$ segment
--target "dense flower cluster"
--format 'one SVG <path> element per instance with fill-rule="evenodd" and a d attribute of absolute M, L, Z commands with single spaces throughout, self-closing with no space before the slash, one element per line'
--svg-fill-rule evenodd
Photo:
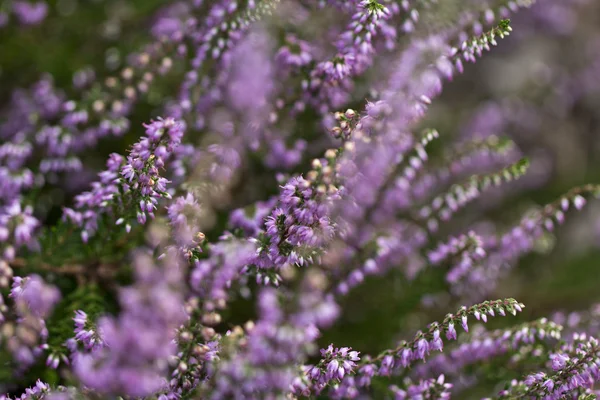
<path fill-rule="evenodd" d="M 532 7 L 534 0 L 491 0 L 456 2 L 396 0 L 309 1 L 247 0 L 180 0 L 163 3 L 151 22 L 147 42 L 126 56 L 121 67 L 78 70 L 73 77 L 73 88 L 59 88 L 49 73 L 27 89 L 15 89 L 0 111 L 0 357 L 11 378 L 0 373 L 0 399 L 137 398 L 166 400 L 204 398 L 214 399 L 359 398 L 432 399 L 460 398 L 474 386 L 497 388 L 490 399 L 593 399 L 600 376 L 598 309 L 515 323 L 508 318 L 523 312 L 525 305 L 511 297 L 495 300 L 499 282 L 565 220 L 569 211 L 580 211 L 600 194 L 600 184 L 579 185 L 546 206 L 526 211 L 513 226 L 507 218 L 495 223 L 486 220 L 495 201 L 519 190 L 537 164 L 520 142 L 500 137 L 499 131 L 536 113 L 512 104 L 486 106 L 454 145 L 450 135 L 426 128 L 431 106 L 447 84 L 513 32 L 508 17 L 517 12 L 533 18 L 548 17 L 547 26 L 564 33 L 550 14 L 567 12 L 564 4 Z M 330 340 L 349 318 L 354 292 L 384 276 L 401 280 L 398 296 L 425 288 L 404 305 L 397 344 L 380 343 L 379 353 Z M 40 24 L 54 3 L 12 0 L 0 3 L 0 29 L 14 17 L 22 25 Z M 431 306 L 454 311 L 425 326 L 422 314 Z M 485 324 L 491 319 L 508 321 L 506 327 L 490 329 Z M 127 152 L 105 153 L 105 149 L 133 143 Z M 149 110 L 160 117 L 136 119 Z M 97 172 L 100 157 L 107 168 Z"/>
<path fill-rule="evenodd" d="M 171 197 L 167 190 L 168 179 L 160 176 L 159 169 L 164 168 L 166 162 L 180 142 L 183 135 L 183 128 L 181 123 L 176 123 L 171 117 L 164 120 L 160 119 L 145 126 L 147 135 L 134 145 L 126 159 L 115 153 L 111 154 L 107 162 L 107 170 L 99 173 L 100 181 L 92 182 L 93 190 L 76 196 L 76 211 L 67 207 L 64 211 L 65 218 L 82 228 L 81 236 L 84 242 L 97 231 L 99 215 L 118 210 L 120 217 L 114 223 L 118 225 L 125 223 L 127 231 L 131 229 L 129 221 L 131 210 L 125 211 L 127 207 L 134 205 L 138 208 L 136 212 L 137 221 L 141 224 L 146 224 L 148 214 L 152 219 L 159 199 Z"/>

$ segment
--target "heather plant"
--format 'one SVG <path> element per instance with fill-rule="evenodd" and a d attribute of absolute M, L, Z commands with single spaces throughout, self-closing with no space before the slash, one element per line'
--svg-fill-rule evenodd
<path fill-rule="evenodd" d="M 598 306 L 576 312 L 557 310 L 542 318 L 519 317 L 526 306 L 499 286 L 570 217 L 600 196 L 600 184 L 580 184 L 540 207 L 514 209 L 515 219 L 491 222 L 486 212 L 498 199 L 527 187 L 528 172 L 538 164 L 529 149 L 502 131 L 513 126 L 537 127 L 529 121 L 563 110 L 595 89 L 586 84 L 592 72 L 566 74 L 559 88 L 548 78 L 549 101 L 537 110 L 533 106 L 543 90 L 530 94 L 530 107 L 513 100 L 479 105 L 458 137 L 430 127 L 443 90 L 521 26 L 508 19 L 524 14 L 522 42 L 539 32 L 526 19 L 541 21 L 542 29 L 567 37 L 574 29 L 559 18 L 586 1 L 522 0 L 317 0 L 181 0 L 161 4 L 144 26 L 143 43 L 121 37 L 128 52 L 120 60 L 76 69 L 68 86 L 47 71 L 25 88 L 13 88 L 0 107 L 0 387 L 6 399 L 71 399 L 98 398 L 191 399 L 360 398 L 439 399 L 481 397 L 491 399 L 596 399 L 600 370 Z M 355 311 L 352 299 L 360 289 L 391 276 L 401 281 L 400 291 L 412 294 L 401 315 L 412 322 L 395 326 L 396 343 L 376 350 L 338 334 Z M 0 25 L 18 39 L 60 19 L 66 5 L 12 0 L 0 3 Z M 361 296 L 386 298 L 376 290 L 363 290 Z M 570 99 L 560 97 L 565 86 L 574 87 Z"/>

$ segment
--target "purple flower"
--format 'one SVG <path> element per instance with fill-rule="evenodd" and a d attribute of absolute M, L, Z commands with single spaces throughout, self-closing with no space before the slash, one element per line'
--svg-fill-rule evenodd
<path fill-rule="evenodd" d="M 329 380 L 333 379 L 333 378 L 337 377 L 337 373 L 339 368 L 339 363 L 338 361 L 334 359 L 327 365 L 327 375 Z"/>
<path fill-rule="evenodd" d="M 167 209 L 169 218 L 173 231 L 174 238 L 177 244 L 185 248 L 193 245 L 198 238 L 198 234 L 201 234 L 200 229 L 200 222 L 204 214 L 202 209 L 195 198 L 190 192 L 184 197 L 178 197 Z"/>
<path fill-rule="evenodd" d="M 382 360 L 380 368 L 378 372 L 380 376 L 387 376 L 391 375 L 391 372 L 394 365 L 394 357 L 390 355 L 385 355 Z"/>
<path fill-rule="evenodd" d="M 49 395 L 51 388 L 49 384 L 45 383 L 38 379 L 35 384 L 35 386 L 25 389 L 25 392 L 17 399 L 24 400 L 30 400 L 46 398 Z M 4 399 L 9 399 L 11 398 L 5 395 L 1 396 Z"/>
<path fill-rule="evenodd" d="M 34 25 L 39 23 L 46 17 L 48 10 L 48 5 L 43 1 L 38 1 L 34 3 L 27 1 L 16 0 L 12 2 L 13 11 L 19 20 L 23 25 Z"/>
<path fill-rule="evenodd" d="M 430 345 L 430 349 L 433 350 L 442 351 L 443 349 L 443 342 L 440 337 L 440 331 L 436 329 L 433 333 L 433 338 Z"/>
<path fill-rule="evenodd" d="M 144 396 L 154 393 L 167 386 L 166 375 L 169 358 L 176 354 L 175 338 L 177 329 L 185 320 L 184 308 L 182 294 L 176 289 L 181 283 L 182 265 L 176 254 L 170 253 L 163 258 L 161 266 L 156 265 L 149 254 L 138 253 L 134 261 L 136 280 L 134 286 L 121 290 L 120 297 L 122 312 L 118 317 L 103 317 L 96 323 L 106 346 L 97 346 L 92 353 L 76 353 L 73 362 L 76 375 L 87 387 L 92 388 L 101 393 L 126 393 L 131 396 Z M 87 325 L 83 313 L 79 312 L 75 316 L 76 328 L 79 332 L 81 340 L 94 345 L 85 330 L 79 330 L 80 324 Z"/>
<path fill-rule="evenodd" d="M 92 190 L 78 195 L 75 199 L 76 209 L 65 208 L 63 219 L 72 223 L 82 228 L 81 235 L 82 239 L 85 243 L 98 230 L 98 220 L 102 214 L 112 213 L 112 209 L 115 204 L 130 207 L 129 203 L 134 202 L 137 209 L 135 213 L 137 221 L 141 224 L 145 224 L 148 216 L 153 218 L 159 200 L 172 198 L 165 185 L 170 181 L 159 175 L 159 169 L 163 168 L 167 160 L 181 141 L 184 130 L 184 124 L 171 118 L 159 119 L 145 125 L 147 135 L 135 143 L 126 159 L 118 154 L 111 154 L 107 162 L 107 170 L 98 174 L 100 180 L 92 183 Z M 120 218 L 115 219 L 118 226 L 125 222 L 127 231 L 131 230 L 130 219 Z"/>
<path fill-rule="evenodd" d="M 0 209 L 0 241 L 8 241 L 11 236 L 15 246 L 20 247 L 24 245 L 31 246 L 35 244 L 34 230 L 39 226 L 39 222 L 33 215 L 33 208 L 30 206 L 22 207 L 19 201 L 14 200 L 11 204 Z"/>
<path fill-rule="evenodd" d="M 54 307 L 61 297 L 60 291 L 56 287 L 46 284 L 39 275 L 31 275 L 25 278 L 17 277 L 14 278 L 10 297 L 14 298 L 17 303 L 27 308 L 28 311 L 41 318 L 45 318 L 50 314 Z"/>
<path fill-rule="evenodd" d="M 583 196 L 579 195 L 578 195 L 573 198 L 573 204 L 576 209 L 580 210 L 585 206 L 586 202 L 585 198 Z"/>
<path fill-rule="evenodd" d="M 81 310 L 76 310 L 74 319 L 75 327 L 74 331 L 76 340 L 82 343 L 87 350 L 96 350 L 105 346 L 104 340 L 101 334 L 94 329 L 94 323 L 88 320 L 87 314 Z"/>
<path fill-rule="evenodd" d="M 461 318 L 461 324 L 463 328 L 467 333 L 468 331 L 467 316 L 465 315 L 464 314 Z"/>
<path fill-rule="evenodd" d="M 447 329 L 446 334 L 447 339 L 450 340 L 456 340 L 457 336 L 456 330 L 455 330 L 453 322 L 450 322 Z"/>
<path fill-rule="evenodd" d="M 565 220 L 567 209 L 579 209 L 600 192 L 595 185 L 584 186 L 523 218 L 518 226 L 502 233 L 479 226 L 430 247 L 439 235 L 463 224 L 445 223 L 476 198 L 489 207 L 483 192 L 520 176 L 526 167 L 492 140 L 462 144 L 456 152 L 439 151 L 446 164 L 441 167 L 426 145 L 440 135 L 431 130 L 418 137 L 414 133 L 443 84 L 511 31 L 506 20 L 486 33 L 482 26 L 531 2 L 506 0 L 494 6 L 458 7 L 451 22 L 417 27 L 419 20 L 430 21 L 437 9 L 426 1 L 326 0 L 282 3 L 273 22 L 258 26 L 253 22 L 275 12 L 278 0 L 188 0 L 160 8 L 150 30 L 155 39 L 123 60 L 124 68 L 102 80 L 89 70 L 73 76 L 75 99 L 68 99 L 46 78 L 28 90 L 17 90 L 0 117 L 0 267 L 0 288 L 12 275 L 12 268 L 37 268 L 67 291 L 71 284 L 98 284 L 104 295 L 119 294 L 117 314 L 87 302 L 87 296 L 74 298 L 73 332 L 64 344 L 54 318 L 47 320 L 62 293 L 36 275 L 14 278 L 8 304 L 0 297 L 3 343 L 21 376 L 45 352 L 47 367 L 57 368 L 63 359 L 66 376 L 77 386 L 55 397 L 79 396 L 178 399 L 193 396 L 212 399 L 305 397 L 358 398 L 374 393 L 368 387 L 376 376 L 377 394 L 391 380 L 387 395 L 402 399 L 449 398 L 453 387 L 446 378 L 457 378 L 456 392 L 477 380 L 482 365 L 499 356 L 515 372 L 547 356 L 554 372 L 534 372 L 510 382 L 499 397 L 560 397 L 590 390 L 599 377 L 600 349 L 595 339 L 582 334 L 556 344 L 561 328 L 547 321 L 522 324 L 513 329 L 489 331 L 477 323 L 460 343 L 450 343 L 444 352 L 443 338 L 457 340 L 456 324 L 468 332 L 468 316 L 487 323 L 488 317 L 521 311 L 521 305 L 512 299 L 484 302 L 448 315 L 390 349 L 373 356 L 332 344 L 318 352 L 318 337 L 340 317 L 339 298 L 368 279 L 397 267 L 409 281 L 430 264 L 443 268 L 450 297 L 428 292 L 423 305 L 452 303 L 486 294 L 504 271 Z M 140 98 L 170 117 L 152 121 L 126 155 L 111 154 L 102 173 L 64 209 L 64 225 L 43 227 L 40 243 L 35 238 L 42 219 L 52 224 L 54 204 L 86 180 L 86 154 L 103 136 L 126 134 Z M 557 93 L 556 97 L 572 97 L 567 72 L 538 74 L 536 93 Z M 21 23 L 38 23 L 47 13 L 46 4 L 15 0 L 7 2 Z M 257 302 L 253 320 L 239 326 L 231 313 L 232 302 Z M 505 111 L 492 107 L 484 112 L 486 132 L 508 127 Z M 21 398 L 45 397 L 50 387 L 40 382 Z M 295 168 L 331 145 L 303 174 Z M 365 96 L 372 98 L 361 112 L 346 108 Z M 40 244 L 63 243 L 71 253 L 48 247 L 36 256 Z M 88 243 L 71 249 L 73 229 Z M 72 276 L 60 261 L 76 264 L 83 272 Z M 567 100 L 548 101 L 556 115 Z M 124 255 L 130 248 L 144 245 L 152 248 L 134 250 L 131 259 Z M 266 37 L 271 28 L 278 32 L 275 42 Z M 218 232 L 228 216 L 230 231 Z M 269 184 L 281 185 L 271 199 Z M 184 121 L 193 134 L 183 139 Z M 584 64 L 593 83 L 594 66 Z M 276 54 L 271 45 L 284 41 Z M 200 230 L 211 229 L 209 241 Z M 78 184 L 69 183 L 76 172 Z"/>
<path fill-rule="evenodd" d="M 552 392 L 554 388 L 554 383 L 551 379 L 546 379 L 542 385 L 547 391 Z"/>
<path fill-rule="evenodd" d="M 413 359 L 413 353 L 411 349 L 406 347 L 399 352 L 400 365 L 405 368 L 409 366 Z"/>
<path fill-rule="evenodd" d="M 564 369 L 566 365 L 569 360 L 569 357 L 563 354 L 554 354 L 550 356 L 550 358 L 552 365 L 553 370 L 558 371 Z"/>
<path fill-rule="evenodd" d="M 416 358 L 424 360 L 427 354 L 428 356 L 430 349 L 430 348 L 429 344 L 426 339 L 422 338 L 423 339 L 419 339 L 416 343 L 415 356 Z M 439 338 L 439 333 L 438 335 L 438 340 Z"/>

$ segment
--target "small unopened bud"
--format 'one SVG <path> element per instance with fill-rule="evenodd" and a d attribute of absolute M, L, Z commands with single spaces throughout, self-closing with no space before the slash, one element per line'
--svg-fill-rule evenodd
<path fill-rule="evenodd" d="M 214 329 L 210 327 L 205 327 L 204 329 L 203 327 L 201 334 L 204 340 L 207 341 L 211 340 L 215 335 L 216 333 Z"/>
<path fill-rule="evenodd" d="M 328 149 L 325 153 L 325 158 L 329 159 L 333 159 L 335 158 L 337 154 L 336 150 L 332 149 Z"/>
<path fill-rule="evenodd" d="M 202 316 L 202 322 L 207 325 L 218 325 L 221 321 L 221 315 L 215 312 L 211 312 Z"/>
<path fill-rule="evenodd" d="M 145 65 L 149 63 L 150 59 L 150 57 L 147 53 L 143 53 L 139 55 L 138 61 L 139 61 L 141 65 Z"/>
<path fill-rule="evenodd" d="M 35 330 L 29 327 L 22 325 L 18 325 L 16 329 L 16 337 L 17 337 L 24 343 L 30 346 L 32 346 L 36 344 L 38 337 L 37 339 L 37 334 Z"/>
<path fill-rule="evenodd" d="M 354 110 L 350 109 L 348 109 L 347 111 L 346 109 L 345 116 L 349 119 L 351 119 L 355 117 L 356 116 L 356 112 Z"/>
<path fill-rule="evenodd" d="M 202 356 L 206 354 L 210 349 L 209 347 L 203 344 L 195 345 L 192 351 L 195 356 Z"/>
<path fill-rule="evenodd" d="M 4 276 L 11 277 L 13 276 L 13 271 L 9 264 L 5 261 L 4 260 L 0 260 L 0 274 Z"/>
<path fill-rule="evenodd" d="M 113 102 L 111 107 L 113 112 L 120 113 L 123 109 L 123 104 L 121 101 L 117 100 Z"/>
<path fill-rule="evenodd" d="M 103 111 L 105 107 L 105 103 L 101 100 L 95 100 L 93 103 L 92 107 L 94 111 L 99 113 Z"/>
<path fill-rule="evenodd" d="M 0 287 L 2 288 L 6 288 L 10 285 L 11 281 L 11 279 L 5 276 L 0 276 Z M 1 313 L 1 309 L 0 311 Z"/>
<path fill-rule="evenodd" d="M 163 58 L 161 63 L 161 67 L 165 69 L 169 69 L 172 67 L 173 63 L 171 58 L 170 57 L 167 57 Z"/>
<path fill-rule="evenodd" d="M 193 337 L 192 335 L 189 331 L 185 330 L 181 332 L 180 331 L 179 337 L 180 341 L 185 342 L 189 342 Z"/>
<path fill-rule="evenodd" d="M 256 324 L 252 321 L 250 320 L 245 323 L 244 328 L 246 332 L 250 332 L 254 329 L 255 325 Z"/>
<path fill-rule="evenodd" d="M 0 330 L 1 334 L 0 336 L 1 336 L 5 338 L 13 337 L 15 334 L 15 325 L 12 323 L 5 323 Z"/>
<path fill-rule="evenodd" d="M 287 281 L 291 281 L 292 280 L 297 276 L 298 272 L 297 273 L 297 268 L 289 266 L 285 266 L 279 270 L 280 274 L 283 279 Z"/>
<path fill-rule="evenodd" d="M 231 331 L 230 336 L 236 337 L 240 337 L 244 336 L 244 331 L 241 326 L 235 326 Z"/>
<path fill-rule="evenodd" d="M 195 237 L 196 242 L 201 243 L 205 240 L 205 234 L 202 232 L 198 232 Z"/>
<path fill-rule="evenodd" d="M 198 308 L 199 302 L 197 297 L 191 297 L 185 304 L 185 309 L 188 314 L 191 314 Z"/>
<path fill-rule="evenodd" d="M 318 270 L 314 269 L 313 269 L 308 272 L 307 277 L 307 282 L 312 288 L 319 289 L 324 289 L 327 285 L 327 278 L 324 273 Z"/>
<path fill-rule="evenodd" d="M 113 88 L 117 86 L 117 79 L 114 77 L 107 77 L 105 81 L 106 86 L 110 88 Z"/>
<path fill-rule="evenodd" d="M 188 368 L 187 364 L 186 363 L 182 361 L 178 366 L 177 369 L 181 372 L 186 372 Z"/>
<path fill-rule="evenodd" d="M 133 69 L 129 67 L 128 67 L 123 70 L 121 76 L 122 74 L 123 79 L 128 80 L 130 80 L 133 76 Z"/>
<path fill-rule="evenodd" d="M 318 172 L 313 170 L 312 170 L 307 173 L 306 178 L 309 181 L 314 181 L 316 180 L 318 176 Z"/>
<path fill-rule="evenodd" d="M 134 99 L 136 95 L 136 92 L 134 88 L 130 86 L 129 86 L 124 89 L 124 94 L 126 98 L 130 99 Z"/>
<path fill-rule="evenodd" d="M 139 82 L 137 85 L 138 90 L 143 93 L 149 92 L 148 91 L 149 87 L 147 83 L 145 82 Z"/>
<path fill-rule="evenodd" d="M 225 309 L 227 304 L 225 300 L 221 298 L 216 300 L 215 305 L 216 309 Z"/>
<path fill-rule="evenodd" d="M 268 119 L 270 123 L 274 123 L 277 122 L 278 118 L 278 114 L 275 112 L 271 112 L 269 115 L 269 119 Z"/>
<path fill-rule="evenodd" d="M 320 160 L 318 159 L 313 159 L 312 164 L 312 168 L 316 169 L 320 169 L 322 166 L 322 164 Z"/>
<path fill-rule="evenodd" d="M 204 310 L 207 311 L 211 311 L 211 312 L 215 310 L 215 306 L 213 302 L 211 301 L 206 301 L 204 305 Z"/>

